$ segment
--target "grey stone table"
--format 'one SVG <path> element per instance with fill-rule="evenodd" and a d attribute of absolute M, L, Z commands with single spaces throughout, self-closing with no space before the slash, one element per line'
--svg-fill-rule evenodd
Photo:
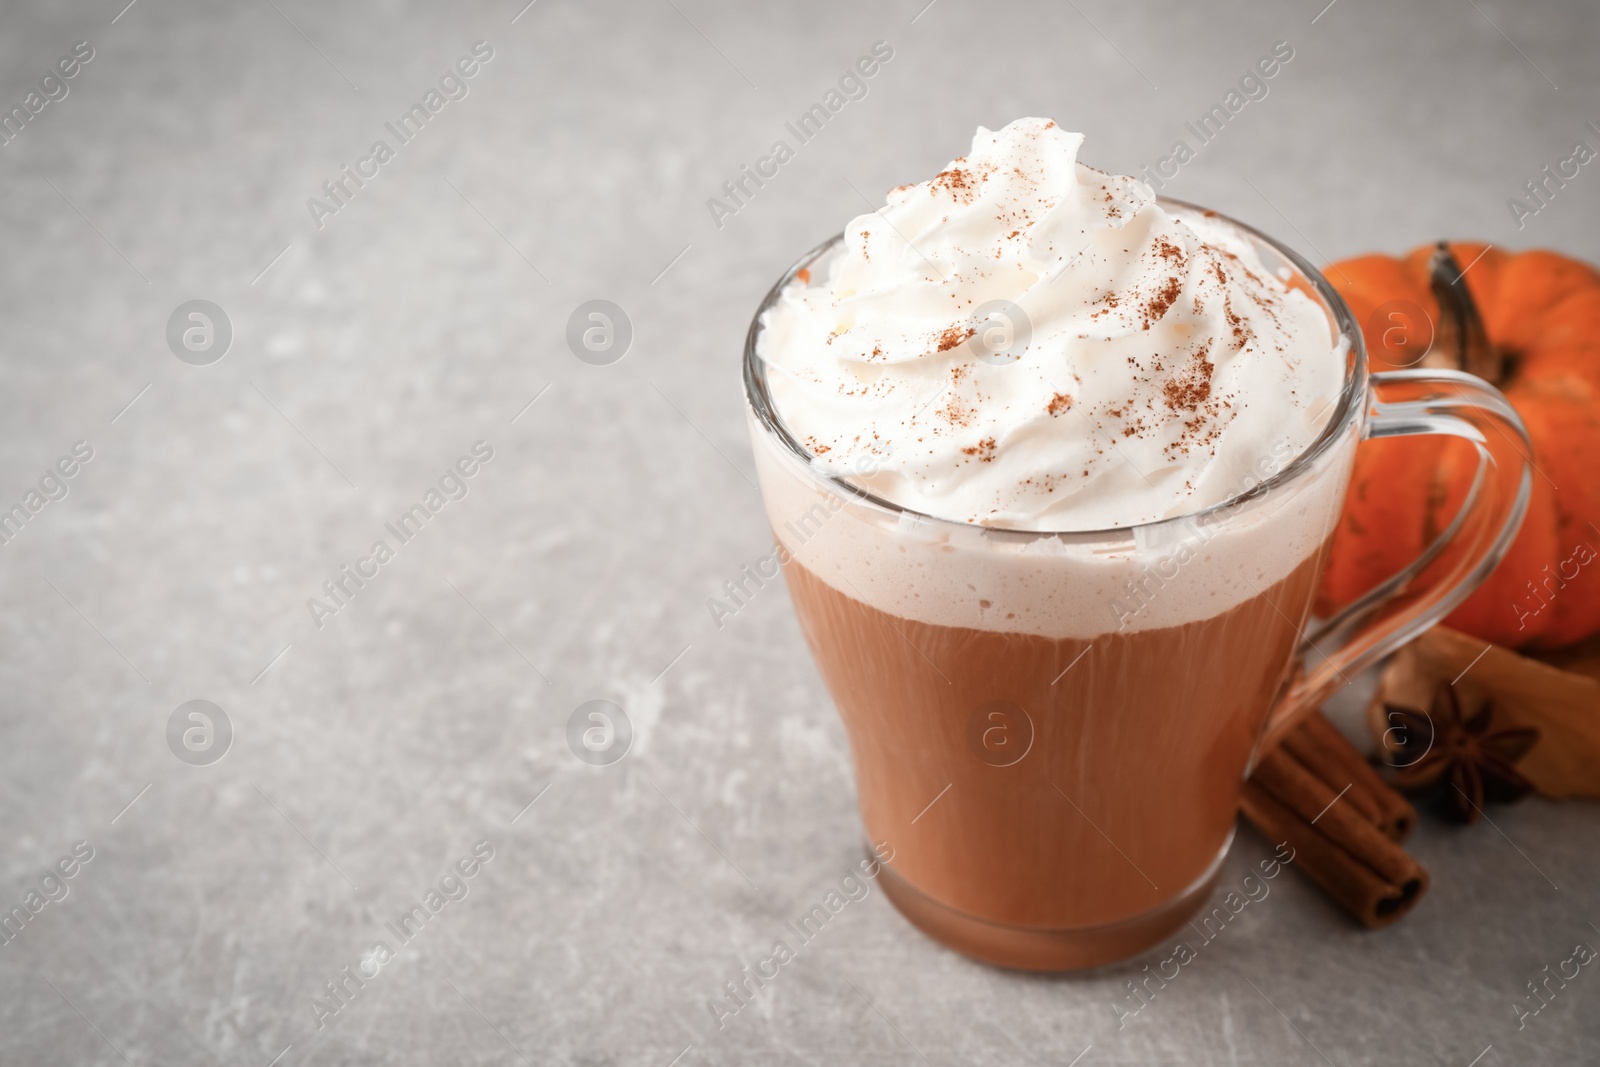
<path fill-rule="evenodd" d="M 1280 40 L 1294 56 L 1166 188 L 1257 223 L 1320 260 L 1454 235 L 1599 257 L 1600 177 L 1583 170 L 1532 217 L 1513 218 L 1506 200 L 1595 131 L 1600 13 L 1579 0 L 1117 5 L 1106 0 L 1008 5 L 955 0 L 720 6 L 705 0 L 604 4 L 98 0 L 85 4 L 7 3 L 0 15 L 0 109 L 23 108 L 0 147 L 4 391 L 0 391 L 0 506 L 37 505 L 0 551 L 0 906 L 43 905 L 0 950 L 0 1063 L 113 1065 L 930 1063 L 1567 1064 L 1600 1060 L 1600 977 L 1586 969 L 1519 1031 L 1527 984 L 1597 935 L 1600 810 L 1527 802 L 1470 831 L 1424 826 L 1414 845 L 1435 879 L 1425 904 L 1392 931 L 1366 935 L 1297 876 L 1282 877 L 1135 1017 L 1118 1018 L 1136 963 L 1081 977 L 1034 978 L 976 966 L 919 936 L 874 889 L 839 912 L 745 1010 L 719 1021 L 708 1005 L 858 862 L 858 835 L 847 747 L 779 586 L 715 625 L 705 602 L 769 545 L 745 439 L 736 361 L 752 306 L 788 262 L 892 185 L 928 176 L 984 125 L 1041 113 L 1088 132 L 1086 159 L 1116 171 L 1152 166 Z M 568 719 L 589 699 L 623 707 L 633 735 L 620 763 L 586 766 L 568 746 Z M 633 327 L 624 359 L 580 362 L 565 340 L 569 316 L 592 298 L 619 304 Z M 893 57 L 804 145 L 785 131 L 881 40 Z M 796 149 L 775 176 L 734 201 L 723 190 L 785 138 Z M 1233 885 L 1268 847 L 1245 830 L 1221 879 Z M 386 525 L 431 499 L 439 510 L 398 537 Z M 432 891 L 437 912 L 393 926 Z"/>

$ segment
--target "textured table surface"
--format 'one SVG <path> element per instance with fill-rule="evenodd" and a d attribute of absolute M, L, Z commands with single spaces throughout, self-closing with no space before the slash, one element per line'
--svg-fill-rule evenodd
<path fill-rule="evenodd" d="M 1580 140 L 1600 145 L 1600 11 L 1577 0 L 1216 4 L 821 2 L 788 5 L 496 3 L 99 0 L 88 4 L 7 3 L 0 13 L 0 106 L 38 109 L 0 153 L 1 505 L 44 504 L 0 551 L 0 906 L 24 905 L 61 858 L 93 851 L 0 953 L 0 1063 L 114 1065 L 894 1063 L 1563 1064 L 1600 1060 L 1600 977 L 1586 969 L 1518 1031 L 1526 983 L 1600 936 L 1596 808 L 1528 802 L 1468 831 L 1425 825 L 1413 845 L 1435 879 L 1423 906 L 1389 932 L 1364 934 L 1297 875 L 1281 877 L 1136 1017 L 1118 1019 L 1137 962 L 1080 977 L 1032 978 L 976 966 L 916 934 L 876 889 L 841 910 L 747 1008 L 720 1024 L 707 1006 L 859 860 L 848 748 L 779 586 L 715 626 L 705 601 L 770 546 L 745 439 L 736 359 L 753 305 L 789 261 L 893 185 L 929 176 L 983 125 L 1040 113 L 1087 132 L 1086 160 L 1119 171 L 1154 163 L 1279 40 L 1294 57 L 1167 188 L 1258 224 L 1320 260 L 1458 235 L 1600 257 L 1600 174 L 1580 173 L 1519 230 L 1505 201 Z M 880 40 L 894 56 L 762 189 L 721 219 L 706 206 Z M 347 967 L 372 972 L 374 943 L 476 848 L 442 906 L 346 1003 L 325 992 Z M 567 319 L 591 298 L 620 305 L 634 334 L 621 361 L 593 366 L 568 349 Z M 595 698 L 623 707 L 633 734 L 626 759 L 590 767 L 567 744 L 573 710 Z M 394 552 L 335 614 L 306 606 L 382 538 Z M 219 306 L 233 335 L 219 360 L 220 333 L 169 345 L 168 320 L 191 299 Z M 407 142 L 388 131 L 481 41 L 480 55 Z M 384 527 L 442 484 L 454 498 L 406 541 Z M 182 738 L 191 699 L 222 708 L 232 734 Z M 1269 849 L 1246 829 L 1221 878 L 1231 888 Z M 70 80 L 39 82 L 82 40 L 93 53 Z M 347 167 L 371 175 L 337 204 L 322 192 Z M 79 441 L 93 458 L 48 475 Z"/>

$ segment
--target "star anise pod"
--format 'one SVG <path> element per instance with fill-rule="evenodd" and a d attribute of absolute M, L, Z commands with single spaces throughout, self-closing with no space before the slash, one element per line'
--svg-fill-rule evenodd
<path fill-rule="evenodd" d="M 1471 717 L 1464 717 L 1453 686 L 1446 684 L 1436 692 L 1430 714 L 1386 703 L 1385 711 L 1399 742 L 1394 746 L 1400 762 L 1392 783 L 1403 792 L 1415 794 L 1436 792 L 1444 810 L 1459 822 L 1476 823 L 1485 801 L 1508 803 L 1523 799 L 1534 786 L 1514 766 L 1536 743 L 1540 733 L 1533 727 L 1494 728 L 1492 703 L 1487 702 Z"/>

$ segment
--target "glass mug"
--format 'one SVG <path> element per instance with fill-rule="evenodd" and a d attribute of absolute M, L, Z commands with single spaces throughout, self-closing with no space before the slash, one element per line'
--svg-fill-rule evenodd
<path fill-rule="evenodd" d="M 750 428 L 763 497 L 800 625 L 848 732 L 867 840 L 886 844 L 885 891 L 908 919 L 937 940 L 981 961 L 1023 969 L 1064 970 L 1103 964 L 1139 953 L 1175 932 L 1206 901 L 1232 839 L 1243 782 L 1256 757 L 1348 679 L 1449 613 L 1499 562 L 1521 523 L 1531 488 L 1530 446 L 1520 419 L 1498 390 L 1462 372 L 1408 370 L 1369 375 L 1363 339 L 1347 305 L 1321 274 L 1293 251 L 1242 224 L 1232 223 L 1278 277 L 1316 302 L 1346 363 L 1341 393 L 1320 436 L 1300 454 L 1261 457 L 1259 479 L 1225 502 L 1186 516 L 1127 527 L 1069 534 L 1008 530 L 937 519 L 889 502 L 814 462 L 775 412 L 757 345 L 763 315 L 803 267 L 824 266 L 842 239 L 837 236 L 807 254 L 769 292 L 751 325 L 742 362 Z M 1469 441 L 1478 454 L 1477 476 L 1455 519 L 1421 558 L 1306 636 L 1316 590 L 1360 440 L 1442 434 Z M 1178 217 L 1201 209 L 1163 199 Z"/>

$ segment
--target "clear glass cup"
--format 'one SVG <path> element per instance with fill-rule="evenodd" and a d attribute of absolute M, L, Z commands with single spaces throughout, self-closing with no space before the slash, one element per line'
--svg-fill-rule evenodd
<path fill-rule="evenodd" d="M 1242 785 L 1256 756 L 1352 676 L 1448 614 L 1498 564 L 1520 525 L 1531 488 L 1530 446 L 1517 414 L 1493 386 L 1463 373 L 1410 370 L 1369 375 L 1363 338 L 1344 301 L 1320 273 L 1290 248 L 1235 222 L 1271 270 L 1315 301 L 1346 361 L 1342 392 L 1319 438 L 1285 464 L 1261 463 L 1261 479 L 1224 503 L 1178 518 L 1099 531 L 1052 533 L 983 527 L 916 514 L 825 470 L 787 430 L 773 405 L 757 344 L 763 315 L 801 270 L 827 260 L 842 239 L 835 236 L 797 262 L 765 297 L 749 330 L 743 363 L 751 435 L 762 492 L 800 624 L 850 737 L 863 825 L 884 867 L 884 888 L 906 917 L 936 939 L 979 960 L 1021 969 L 1060 970 L 1098 965 L 1137 954 L 1175 932 L 1205 901 L 1232 839 Z M 1453 523 L 1413 564 L 1307 635 L 1316 588 L 1361 440 L 1443 434 L 1468 441 L 1478 454 L 1477 478 Z M 1031 619 L 1002 612 L 1018 590 L 1045 591 L 1084 608 Z M 1163 199 L 1179 217 L 1202 209 Z"/>

